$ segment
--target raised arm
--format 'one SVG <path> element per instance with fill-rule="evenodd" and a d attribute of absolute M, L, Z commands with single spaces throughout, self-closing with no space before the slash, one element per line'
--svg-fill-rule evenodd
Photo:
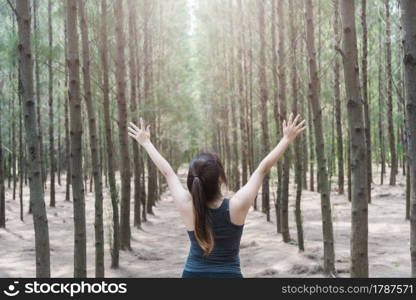
<path fill-rule="evenodd" d="M 265 177 L 270 170 L 283 155 L 286 150 L 293 140 L 302 132 L 307 128 L 304 127 L 305 121 L 298 123 L 300 115 L 293 119 L 293 114 L 290 114 L 288 121 L 289 122 L 283 121 L 283 137 L 276 147 L 262 160 L 257 168 L 253 173 L 246 184 L 233 196 L 231 203 L 233 207 L 232 209 L 237 212 L 235 221 L 239 223 L 243 223 L 246 215 L 254 200 L 260 188 Z"/>
<path fill-rule="evenodd" d="M 128 134 L 138 142 L 146 151 L 150 157 L 153 162 L 166 179 L 168 184 L 169 189 L 172 194 L 175 203 L 179 210 L 183 210 L 185 206 L 187 201 L 190 200 L 190 193 L 184 188 L 179 179 L 177 175 L 171 166 L 167 161 L 158 151 L 154 146 L 150 140 L 150 124 L 145 129 L 145 125 L 143 119 L 140 119 L 141 128 L 137 127 L 134 123 L 130 122 L 130 125 L 128 129 L 129 133 Z"/>

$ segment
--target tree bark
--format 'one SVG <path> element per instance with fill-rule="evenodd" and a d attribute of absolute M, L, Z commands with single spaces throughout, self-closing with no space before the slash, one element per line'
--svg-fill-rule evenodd
<path fill-rule="evenodd" d="M 368 203 L 371 203 L 371 197 L 372 175 L 372 160 L 371 137 L 371 130 L 370 107 L 370 101 L 368 89 L 368 64 L 367 60 L 368 54 L 368 48 L 367 25 L 367 0 L 361 0 L 361 13 L 362 35 L 362 42 L 363 40 L 362 49 L 362 90 L 364 110 L 365 133 L 366 141 L 366 154 L 367 176 Z"/>
<path fill-rule="evenodd" d="M 86 264 L 87 260 L 86 255 L 86 231 L 85 208 L 85 202 L 83 178 L 82 151 L 82 117 L 80 87 L 80 69 L 79 51 L 78 49 L 79 45 L 77 27 L 77 19 L 78 1 L 67 0 L 67 24 L 68 36 L 67 36 L 69 81 L 69 101 L 70 123 L 70 137 L 72 189 L 74 216 L 74 278 L 85 278 L 87 275 Z"/>
<path fill-rule="evenodd" d="M 35 233 L 36 273 L 36 277 L 41 278 L 50 277 L 50 255 L 49 236 L 48 221 L 45 207 L 40 156 L 40 146 L 38 136 L 38 131 L 37 116 L 33 90 L 33 66 L 30 36 L 31 32 L 30 11 L 30 5 L 28 0 L 16 1 L 16 7 L 18 26 L 19 43 L 18 48 L 19 55 L 20 77 L 23 89 L 22 90 L 24 103 L 25 127 L 27 145 L 30 185 L 30 200 L 32 208 Z"/>
<path fill-rule="evenodd" d="M 2 135 L 1 130 L 0 133 L 0 228 L 5 228 L 6 226 L 5 202 L 5 176 L 4 172 L 5 168 L 4 167 L 5 165 L 3 156 Z M 1 114 L 2 116 L 2 108 L 0 104 L 0 125 L 2 121 Z M 0 82 L 0 96 L 2 93 L 2 82 Z"/>
<path fill-rule="evenodd" d="M 130 105 L 133 123 L 137 124 L 139 114 L 137 108 L 137 78 L 136 53 L 138 50 L 135 41 L 139 38 L 136 31 L 137 27 L 136 20 L 137 19 L 136 12 L 135 1 L 133 0 L 128 1 L 129 13 L 128 20 L 129 40 L 128 44 L 129 50 L 129 65 L 130 87 Z M 134 181 L 134 226 L 141 229 L 141 210 L 142 194 L 141 171 L 142 166 L 138 143 L 134 142 L 132 144 L 133 161 L 134 161 L 133 167 Z"/>
<path fill-rule="evenodd" d="M 338 56 L 336 55 L 334 65 L 334 93 L 335 107 L 336 129 L 337 150 L 338 174 L 338 194 L 344 194 L 344 151 L 342 126 L 341 111 L 340 79 L 340 61 Z M 340 43 L 341 39 L 339 31 L 339 4 L 338 0 L 333 0 L 334 10 L 334 25 L 333 23 L 334 30 L 335 42 L 336 48 L 340 49 Z"/>
<path fill-rule="evenodd" d="M 96 115 L 96 109 L 95 104 L 92 98 L 90 75 L 90 55 L 88 29 L 88 24 L 85 9 L 86 0 L 79 0 L 79 9 L 80 27 L 82 43 L 82 61 L 84 96 L 88 116 L 89 134 L 91 155 L 95 202 L 95 221 L 94 225 L 95 235 L 95 274 L 97 278 L 103 278 L 105 274 L 104 265 L 104 240 L 103 207 L 103 192 L 101 170 L 101 165 L 99 160 L 99 156 Z"/>
<path fill-rule="evenodd" d="M 284 0 L 279 0 L 277 10 L 278 10 L 279 44 L 278 50 L 279 58 L 279 99 L 280 107 L 279 105 L 280 126 L 287 117 L 286 80 L 286 72 L 285 63 L 286 59 L 285 50 L 285 39 Z M 282 171 L 281 193 L 280 198 L 281 228 L 283 241 L 287 244 L 290 240 L 289 223 L 289 218 L 288 214 L 289 210 L 289 191 L 290 175 L 291 153 L 291 149 L 285 152 L 281 163 Z M 280 127 L 280 131 L 282 132 L 282 128 Z"/>
<path fill-rule="evenodd" d="M 292 109 L 294 116 L 298 116 L 299 110 L 298 74 L 297 65 L 297 39 L 298 31 L 294 21 L 296 21 L 295 12 L 293 1 L 289 1 L 289 19 L 290 29 L 289 33 L 290 39 L 290 47 L 292 50 L 289 60 L 292 67 L 291 70 L 291 81 L 293 105 Z M 299 251 L 304 251 L 303 225 L 302 224 L 301 199 L 302 195 L 302 186 L 303 182 L 302 177 L 303 157 L 300 146 L 302 141 L 300 138 L 294 141 L 295 155 L 295 177 L 296 189 L 295 212 L 295 216 L 297 232 L 298 245 Z"/>
<path fill-rule="evenodd" d="M 343 33 L 343 43 L 342 47 L 345 85 L 347 98 L 347 108 L 349 128 L 350 143 L 350 161 L 352 181 L 351 190 L 351 227 L 351 277 L 368 277 L 368 209 L 366 157 L 366 146 L 365 129 L 363 115 L 362 99 L 360 90 L 357 42 L 355 20 L 355 5 L 353 1 L 345 0 L 340 0 L 341 14 Z"/>
<path fill-rule="evenodd" d="M 390 6 L 390 0 L 385 0 L 385 5 L 386 23 L 385 27 L 386 49 L 386 64 L 387 86 L 387 112 L 388 130 L 388 134 L 390 153 L 391 170 L 390 171 L 390 180 L 389 184 L 393 186 L 396 185 L 396 176 L 398 172 L 398 166 L 396 149 L 394 128 L 393 119 L 393 77 L 392 70 L 391 37 L 391 29 Z"/>
<path fill-rule="evenodd" d="M 49 44 L 48 67 L 49 80 L 48 83 L 49 107 L 49 146 L 50 168 L 50 206 L 55 208 L 55 171 L 56 167 L 55 160 L 54 137 L 54 113 L 53 106 L 54 102 L 53 91 L 53 80 L 54 80 L 52 68 L 53 43 L 52 20 L 52 1 L 48 0 L 48 40 Z"/>
<path fill-rule="evenodd" d="M 318 183 L 321 199 L 322 226 L 323 232 L 324 256 L 324 272 L 329 275 L 335 273 L 335 263 L 334 242 L 332 218 L 330 199 L 330 193 L 326 159 L 325 154 L 325 145 L 322 124 L 322 110 L 320 102 L 320 83 L 318 75 L 314 36 L 313 7 L 312 0 L 307 0 L 305 4 L 305 11 L 306 39 L 309 62 L 310 90 L 310 106 L 312 111 L 315 137 L 315 151 L 317 159 L 318 171 Z"/>
<path fill-rule="evenodd" d="M 416 276 L 416 151 L 415 153 L 416 145 L 416 85 L 414 80 L 416 77 L 416 24 L 414 18 L 416 14 L 416 2 L 411 0 L 401 0 L 401 17 L 403 32 L 404 68 L 405 100 L 407 133 L 407 159 L 410 176 L 411 201 L 410 208 L 410 243 L 411 265 L 411 276 L 415 278 Z"/>
<path fill-rule="evenodd" d="M 154 104 L 153 85 L 153 48 L 152 43 L 153 36 L 151 22 L 150 22 L 152 14 L 152 4 L 150 0 L 145 0 L 143 12 L 144 16 L 143 24 L 144 40 L 144 55 L 145 59 L 144 68 L 144 95 L 145 103 L 151 110 L 148 122 L 151 128 L 155 129 L 155 115 L 152 110 Z M 148 214 L 153 214 L 153 207 L 155 204 L 157 196 L 157 171 L 155 166 L 148 155 L 147 157 L 148 177 L 146 210 Z"/>
<path fill-rule="evenodd" d="M 114 16 L 117 21 L 115 26 L 116 44 L 116 72 L 118 113 L 119 139 L 121 163 L 121 182 L 120 231 L 120 248 L 123 250 L 131 250 L 130 240 L 131 238 L 130 219 L 130 193 L 131 189 L 130 184 L 131 174 L 130 165 L 129 144 L 127 130 L 127 112 L 126 89 L 126 78 L 125 55 L 124 50 L 125 46 L 124 27 L 124 21 L 123 2 L 119 1 L 114 4 Z"/>
<path fill-rule="evenodd" d="M 260 41 L 259 66 L 258 70 L 259 70 L 260 97 L 261 105 L 261 129 L 262 147 L 261 152 L 263 156 L 266 156 L 269 150 L 268 116 L 267 102 L 268 102 L 267 78 L 266 73 L 266 57 L 265 52 L 266 48 L 265 31 L 265 13 L 264 2 L 261 0 L 257 0 L 258 10 L 258 15 L 259 29 Z M 262 211 L 266 213 L 267 221 L 270 221 L 270 209 L 269 182 L 270 178 L 269 175 L 266 175 L 262 187 Z"/>
<path fill-rule="evenodd" d="M 42 181 L 45 185 L 46 177 L 46 173 L 44 161 L 43 137 L 41 108 L 42 104 L 41 92 L 40 79 L 39 54 L 39 49 L 36 43 L 34 48 L 35 60 L 35 71 L 36 93 L 36 100 L 37 98 L 36 104 L 37 116 L 38 136 L 40 147 L 40 157 L 41 171 Z M 33 31 L 34 29 L 34 36 L 35 40 L 39 40 L 38 17 L 38 8 L 40 0 L 33 0 L 33 14 L 34 18 L 33 22 L 34 26 Z"/>
<path fill-rule="evenodd" d="M 276 4 L 277 0 L 272 0 L 272 14 L 271 29 L 272 63 L 272 70 L 274 94 L 273 112 L 276 129 L 276 135 L 280 135 L 281 126 L 281 122 L 279 114 L 279 80 L 277 48 L 277 44 L 276 40 L 277 36 L 276 29 L 278 27 L 277 12 L 277 6 Z M 278 176 L 276 193 L 275 208 L 277 233 L 282 233 L 281 223 L 281 205 L 282 171 L 282 167 L 281 163 L 278 163 Z"/>
<path fill-rule="evenodd" d="M 113 223 L 112 226 L 113 232 L 111 250 L 111 268 L 119 268 L 119 251 L 120 245 L 119 222 L 119 218 L 118 193 L 116 183 L 115 175 L 114 148 L 113 143 L 110 110 L 109 87 L 108 47 L 107 28 L 107 20 L 108 16 L 107 9 L 107 0 L 101 0 L 101 49 L 100 53 L 101 59 L 103 87 L 103 106 L 106 141 L 106 147 L 108 166 L 108 179 L 109 183 L 113 217 L 112 219 Z"/>
<path fill-rule="evenodd" d="M 238 57 L 237 61 L 238 67 L 238 81 L 240 105 L 239 104 L 240 121 L 241 145 L 241 149 L 242 181 L 243 186 L 247 182 L 248 176 L 248 132 L 246 126 L 245 120 L 247 116 L 245 113 L 247 109 L 246 104 L 247 104 L 245 95 L 244 94 L 244 54 L 243 46 L 244 44 L 244 20 L 242 4 L 242 0 L 238 0 L 238 22 L 240 28 L 238 38 Z"/>

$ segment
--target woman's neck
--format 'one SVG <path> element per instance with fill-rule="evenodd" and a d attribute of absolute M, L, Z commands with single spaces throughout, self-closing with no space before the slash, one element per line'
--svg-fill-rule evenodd
<path fill-rule="evenodd" d="M 213 209 L 219 208 L 221 205 L 224 198 L 222 194 L 218 196 L 215 200 L 208 204 L 206 205 L 209 207 Z"/>

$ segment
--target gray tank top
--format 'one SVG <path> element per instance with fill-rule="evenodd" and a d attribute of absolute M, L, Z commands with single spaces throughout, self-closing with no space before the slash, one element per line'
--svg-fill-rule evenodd
<path fill-rule="evenodd" d="M 244 225 L 236 225 L 232 223 L 230 219 L 229 204 L 230 199 L 225 198 L 220 207 L 215 209 L 209 208 L 212 222 L 214 239 L 214 248 L 210 255 L 203 257 L 203 251 L 197 242 L 193 231 L 187 231 L 191 244 L 184 270 L 190 272 L 204 272 L 227 273 L 241 273 L 239 256 L 240 242 Z"/>

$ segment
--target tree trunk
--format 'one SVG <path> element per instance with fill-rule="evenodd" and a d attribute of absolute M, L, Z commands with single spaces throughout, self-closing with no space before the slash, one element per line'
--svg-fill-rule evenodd
<path fill-rule="evenodd" d="M 125 55 L 124 53 L 125 43 L 123 24 L 124 22 L 123 2 L 119 1 L 114 5 L 114 16 L 117 21 L 115 26 L 116 42 L 117 51 L 116 52 L 116 70 L 117 94 L 118 114 L 119 138 L 121 165 L 121 183 L 120 232 L 120 248 L 123 250 L 131 250 L 130 240 L 131 238 L 130 223 L 130 181 L 131 177 L 129 147 L 127 128 L 127 112 L 126 89 L 126 78 Z"/>
<path fill-rule="evenodd" d="M 416 85 L 414 80 L 416 77 L 416 24 L 414 18 L 416 14 L 416 2 L 411 0 L 401 0 L 401 17 L 403 32 L 404 64 L 405 96 L 406 100 L 405 104 L 406 110 L 407 138 L 407 152 L 408 156 L 407 160 L 409 168 L 408 173 L 410 173 L 411 188 L 410 229 L 410 243 L 411 265 L 411 276 L 415 278 L 416 276 L 416 151 L 415 153 L 416 145 Z"/>
<path fill-rule="evenodd" d="M 277 0 L 272 0 L 272 19 L 271 26 L 272 60 L 272 69 L 274 93 L 273 106 L 273 112 L 276 129 L 276 135 L 279 136 L 280 135 L 281 123 L 279 113 L 279 78 L 278 67 L 277 44 L 276 40 L 277 36 L 276 29 L 278 27 L 277 14 L 277 6 L 276 4 Z M 281 203 L 282 173 L 282 168 L 281 163 L 278 163 L 278 175 L 275 204 L 276 224 L 277 229 L 277 233 L 282 233 L 281 223 Z"/>
<path fill-rule="evenodd" d="M 340 61 L 338 56 L 336 55 L 334 65 L 334 93 L 335 107 L 336 129 L 337 150 L 338 174 L 338 194 L 344 194 L 344 166 L 343 137 L 341 117 L 341 106 L 340 83 Z M 341 39 L 339 31 L 339 5 L 338 0 L 333 0 L 334 10 L 334 30 L 335 42 L 336 48 L 340 49 L 340 41 Z"/>
<path fill-rule="evenodd" d="M 48 38 L 49 44 L 48 67 L 49 80 L 48 83 L 49 107 L 49 146 L 50 168 L 50 201 L 49 205 L 52 207 L 55 207 L 55 168 L 56 170 L 55 161 L 54 136 L 54 122 L 53 124 L 54 116 L 53 105 L 54 101 L 53 94 L 53 75 L 52 66 L 53 44 L 52 21 L 52 1 L 48 0 Z"/>
<path fill-rule="evenodd" d="M 33 65 L 30 38 L 31 31 L 30 26 L 30 5 L 28 0 L 21 0 L 16 2 L 16 8 L 18 24 L 19 43 L 18 48 L 19 52 L 20 78 L 23 87 L 24 113 L 27 150 L 30 154 L 28 157 L 30 184 L 30 200 L 32 207 L 35 236 L 36 268 L 36 277 L 41 278 L 50 277 L 50 255 L 49 238 L 48 221 L 45 207 L 43 185 L 41 174 L 40 153 L 40 146 L 38 138 L 38 130 L 37 117 L 33 92 Z"/>
<path fill-rule="evenodd" d="M 284 0 L 279 0 L 277 10 L 278 10 L 279 34 L 279 47 L 278 51 L 279 55 L 279 99 L 280 105 L 279 109 L 280 119 L 280 126 L 282 126 L 283 121 L 287 118 L 286 89 L 286 72 L 285 63 L 286 59 L 285 52 L 285 31 L 284 8 Z M 288 214 L 289 208 L 289 191 L 290 175 L 291 153 L 291 149 L 288 149 L 285 153 L 282 160 L 282 177 L 280 201 L 281 223 L 281 228 L 283 241 L 287 244 L 290 240 L 289 223 L 289 218 Z"/>
<path fill-rule="evenodd" d="M 234 26 L 234 20 L 233 5 L 232 7 L 233 0 L 228 0 L 229 8 L 229 30 L 230 34 L 228 42 L 230 45 L 228 46 L 229 50 L 229 62 L 230 66 L 227 71 L 229 75 L 229 90 L 230 88 L 229 98 L 231 121 L 232 152 L 231 169 L 232 177 L 232 190 L 235 191 L 239 190 L 240 186 L 239 158 L 238 141 L 237 109 L 237 103 L 235 80 L 235 69 L 234 64 L 235 58 L 234 43 L 235 45 Z"/>
<path fill-rule="evenodd" d="M 12 165 L 13 171 L 12 169 L 13 179 L 13 194 L 12 199 L 15 200 L 16 198 L 17 176 L 17 172 L 16 167 L 17 162 L 16 155 L 17 150 L 16 147 L 16 126 L 15 107 L 14 100 L 12 100 Z M 17 88 L 21 89 L 21 83 L 19 83 L 19 87 Z M 18 71 L 19 77 L 20 79 L 20 71 Z M 21 93 L 21 91 L 18 92 Z M 21 105 L 20 102 L 19 105 Z"/>
<path fill-rule="evenodd" d="M 66 173 L 66 186 L 65 201 L 70 201 L 71 179 L 72 175 L 71 174 L 71 168 L 70 145 L 69 112 L 69 94 L 67 93 L 64 97 L 64 111 L 65 143 L 65 151 Z M 65 60 L 65 89 L 67 90 L 69 89 L 69 85 L 68 78 L 69 80 L 68 63 L 67 65 L 68 57 L 68 41 L 67 37 L 68 33 L 67 19 L 65 16 L 64 20 L 64 42 L 65 48 L 64 46 Z M 67 7 L 65 1 L 63 5 L 64 7 L 64 12 L 66 16 L 67 13 Z"/>
<path fill-rule="evenodd" d="M 265 13 L 264 2 L 261 0 L 257 0 L 258 10 L 259 32 L 261 42 L 260 49 L 259 60 L 260 58 L 259 67 L 259 80 L 260 88 L 261 114 L 262 114 L 261 118 L 262 142 L 261 141 L 262 147 L 261 152 L 263 156 L 266 156 L 269 150 L 268 116 L 268 111 L 267 107 L 268 95 L 267 85 L 266 70 L 266 57 L 265 53 L 266 49 L 265 30 Z M 262 189 L 262 211 L 267 215 L 267 221 L 270 221 L 270 210 L 269 185 L 269 179 L 270 181 L 269 174 L 267 174 L 263 182 Z"/>
<path fill-rule="evenodd" d="M 363 117 L 363 113 L 362 100 L 360 92 L 358 59 L 357 40 L 355 22 L 355 5 L 353 1 L 345 0 L 340 0 L 341 15 L 343 30 L 343 43 L 342 52 L 344 68 L 344 75 L 347 100 L 347 107 L 351 148 L 350 149 L 350 161 L 352 181 L 351 192 L 351 227 L 351 277 L 368 277 L 368 209 L 366 157 L 366 146 L 365 129 Z"/>
<path fill-rule="evenodd" d="M 388 130 L 388 134 L 390 153 L 391 170 L 390 171 L 390 182 L 389 184 L 393 186 L 396 185 L 396 177 L 398 170 L 397 154 L 396 153 L 395 137 L 393 119 L 393 82 L 391 48 L 391 35 L 390 4 L 390 0 L 385 0 L 386 25 L 385 29 L 386 47 L 386 65 L 387 87 L 387 112 Z"/>
<path fill-rule="evenodd" d="M 385 151 L 384 132 L 383 127 L 384 129 L 384 124 L 383 120 L 385 117 L 383 111 L 384 102 L 383 99 L 383 86 L 384 80 L 382 77 L 382 69 L 383 65 L 382 60 L 383 60 L 382 55 L 379 55 L 378 64 L 378 105 L 379 109 L 378 113 L 379 117 L 378 122 L 378 135 L 379 139 L 380 157 L 381 170 L 380 175 L 380 184 L 383 185 L 384 181 L 384 177 L 386 173 L 386 164 Z M 382 30 L 380 25 L 379 36 L 379 52 L 382 53 Z"/>
<path fill-rule="evenodd" d="M 240 120 L 241 146 L 241 154 L 242 176 L 242 185 L 246 184 L 248 177 L 248 132 L 246 126 L 245 120 L 247 116 L 245 114 L 247 108 L 246 105 L 247 104 L 245 95 L 244 94 L 244 73 L 243 69 L 244 61 L 244 53 L 243 49 L 244 41 L 244 33 L 243 29 L 244 23 L 244 19 L 242 5 L 242 0 L 238 0 L 238 6 L 239 26 L 242 30 L 239 30 L 238 41 L 238 57 L 237 61 L 238 67 L 238 81 L 240 105 L 239 106 Z"/>
<path fill-rule="evenodd" d="M 143 12 L 144 16 L 143 24 L 144 40 L 144 55 L 145 59 L 144 68 L 144 95 L 145 103 L 151 110 L 154 104 L 153 89 L 153 54 L 152 39 L 153 35 L 150 21 L 152 13 L 152 4 L 150 0 L 145 0 Z M 148 187 L 146 209 L 148 214 L 153 214 L 153 206 L 155 205 L 157 194 L 157 171 L 155 166 L 148 155 L 147 157 L 148 177 L 148 182 L 147 189 Z M 151 111 L 148 122 L 151 128 L 155 129 L 155 114 Z"/>
<path fill-rule="evenodd" d="M 119 222 L 118 192 L 117 189 L 115 175 L 114 148 L 113 143 L 110 110 L 109 87 L 108 47 L 107 28 L 107 19 L 108 15 L 107 10 L 107 0 L 101 0 L 101 7 L 101 52 L 100 50 L 103 81 L 103 105 L 104 119 L 106 138 L 106 147 L 108 166 L 108 177 L 109 183 L 113 217 L 113 222 L 112 226 L 113 232 L 111 250 L 111 268 L 119 268 L 119 251 L 120 245 Z"/>
<path fill-rule="evenodd" d="M 46 173 L 44 161 L 43 136 L 42 123 L 41 119 L 42 119 L 41 109 L 42 103 L 41 95 L 40 78 L 39 55 L 39 50 L 36 42 L 35 44 L 35 70 L 36 92 L 36 97 L 37 123 L 39 135 L 38 136 L 40 147 L 40 155 L 41 173 L 43 185 L 45 184 L 46 178 Z M 33 14 L 34 18 L 33 22 L 34 26 L 34 36 L 35 40 L 39 40 L 38 17 L 38 8 L 40 0 L 33 0 Z"/>
<path fill-rule="evenodd" d="M 90 55 L 88 31 L 88 25 L 85 9 L 86 0 L 79 0 L 79 9 L 80 27 L 82 43 L 82 60 L 83 64 L 82 68 L 83 72 L 84 99 L 86 104 L 88 118 L 90 145 L 92 165 L 92 176 L 94 185 L 95 207 L 95 221 L 94 225 L 95 235 L 95 274 L 97 278 L 103 278 L 105 274 L 104 265 L 104 241 L 103 208 L 103 192 L 101 172 L 101 166 L 99 160 L 99 155 L 96 116 L 96 109 L 95 104 L 92 98 L 90 76 Z"/>
<path fill-rule="evenodd" d="M 309 59 L 310 93 L 310 105 L 312 110 L 315 136 L 315 149 L 318 167 L 318 183 L 321 199 L 322 226 L 323 232 L 324 256 L 324 272 L 329 275 L 335 273 L 335 263 L 334 242 L 330 196 L 329 183 L 327 169 L 327 164 L 325 154 L 325 147 L 322 123 L 322 111 L 320 101 L 320 85 L 317 68 L 316 55 L 314 36 L 313 7 L 312 0 L 307 0 L 305 8 L 306 12 L 305 17 L 307 50 Z"/>
<path fill-rule="evenodd" d="M 72 181 L 71 179 L 73 197 L 74 225 L 74 278 L 84 278 L 87 276 L 86 263 L 86 231 L 85 208 L 84 186 L 83 181 L 82 148 L 82 118 L 80 88 L 80 73 L 79 68 L 80 64 L 78 46 L 79 45 L 77 27 L 77 1 L 67 0 L 67 21 L 68 39 L 67 43 L 68 51 L 69 90 L 70 126 L 71 169 Z"/>
<path fill-rule="evenodd" d="M 362 50 L 362 92 L 364 111 L 365 136 L 366 138 L 366 150 L 367 180 L 367 189 L 368 203 L 371 203 L 371 196 L 372 174 L 372 165 L 371 134 L 370 104 L 368 88 L 368 74 L 367 65 L 368 49 L 367 26 L 367 0 L 361 0 L 361 13 L 362 35 L 362 43 L 363 41 Z"/>
<path fill-rule="evenodd" d="M 19 120 L 19 158 L 18 163 L 19 161 L 19 193 L 20 215 L 20 220 L 23 221 L 23 191 L 24 171 L 24 167 L 25 161 L 24 157 L 23 140 L 23 99 L 22 100 L 23 89 L 21 81 L 19 81 Z M 20 74 L 19 77 L 20 79 Z"/>
<path fill-rule="evenodd" d="M 290 48 L 292 49 L 292 53 L 290 54 L 289 61 L 292 67 L 291 70 L 291 81 L 293 105 L 293 112 L 294 116 L 298 116 L 299 110 L 298 76 L 297 63 L 297 39 L 298 31 L 295 24 L 296 19 L 293 6 L 293 1 L 289 1 L 289 18 L 290 30 L 289 34 L 290 36 Z M 302 224 L 301 199 L 302 193 L 302 186 L 303 182 L 302 177 L 303 172 L 302 169 L 303 157 L 300 146 L 302 141 L 300 138 L 295 141 L 294 145 L 295 151 L 295 173 L 296 191 L 295 214 L 296 225 L 297 231 L 298 247 L 300 251 L 304 251 L 303 225 Z M 297 5 L 296 8 L 300 8 Z"/>
<path fill-rule="evenodd" d="M 138 50 L 136 46 L 137 44 L 135 41 L 139 38 L 136 31 L 137 27 L 136 20 L 137 19 L 135 1 L 133 0 L 128 1 L 129 11 L 128 21 L 129 37 L 129 66 L 130 88 L 130 107 L 132 115 L 132 119 L 133 123 L 137 124 L 139 114 L 137 110 L 137 93 L 136 89 L 137 83 L 137 78 L 136 53 Z M 134 181 L 134 226 L 137 228 L 141 228 L 141 204 L 142 200 L 141 198 L 142 194 L 141 171 L 141 158 L 139 154 L 139 147 L 138 143 L 134 141 L 132 144 L 133 161 L 134 161 L 133 167 Z"/>
<path fill-rule="evenodd" d="M 315 174 L 314 170 L 315 152 L 314 133 L 312 113 L 312 109 L 310 104 L 308 104 L 308 122 L 309 134 L 308 132 L 309 140 L 309 148 L 310 146 L 309 155 L 309 181 L 310 181 L 309 185 L 310 191 L 315 191 Z"/>
<path fill-rule="evenodd" d="M 5 176 L 4 172 L 5 168 L 4 167 L 5 165 L 3 156 L 2 135 L 1 130 L 0 133 L 0 228 L 5 228 L 6 226 L 5 204 Z M 2 120 L 1 118 L 3 106 L 2 108 L 0 104 L 0 124 L 1 124 Z M 0 87 L 0 94 L 2 94 L 2 90 L 1 92 L 2 86 L 1 86 Z"/>

